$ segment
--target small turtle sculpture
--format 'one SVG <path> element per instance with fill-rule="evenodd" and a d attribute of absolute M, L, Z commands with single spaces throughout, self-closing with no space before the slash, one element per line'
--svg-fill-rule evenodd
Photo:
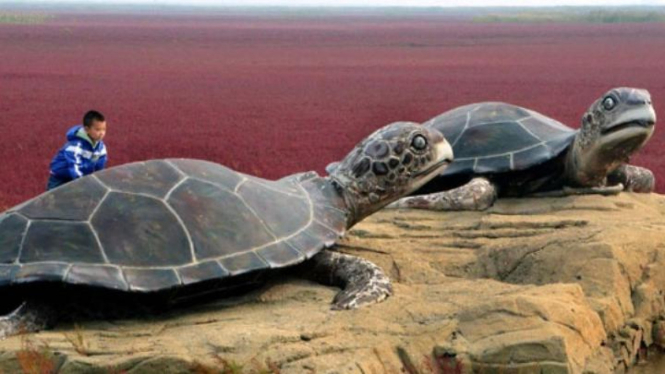
<path fill-rule="evenodd" d="M 440 175 L 412 196 L 400 200 L 389 206 L 440 210 L 483 210 L 492 205 L 498 196 L 562 196 L 576 194 L 616 194 L 623 190 L 638 192 L 652 192 L 655 182 L 652 172 L 647 169 L 627 164 L 631 155 L 643 147 L 654 131 L 656 118 L 650 95 L 646 90 L 622 87 L 613 89 L 594 102 L 583 116 L 580 130 L 574 130 L 555 120 L 528 109 L 500 102 L 484 102 L 460 107 L 444 113 L 425 123 L 425 127 L 437 129 L 451 142 L 456 160 Z M 334 169 L 334 163 L 327 170 Z"/>
<path fill-rule="evenodd" d="M 332 175 L 323 178 L 311 171 L 272 181 L 243 174 L 211 162 L 187 159 L 154 160 L 123 165 L 87 176 L 48 192 L 0 214 L 0 291 L 6 315 L 0 318 L 0 336 L 47 328 L 69 311 L 66 305 L 81 309 L 94 301 L 104 306 L 153 304 L 162 307 L 215 291 L 229 291 L 261 281 L 268 272 L 304 262 L 312 278 L 344 288 L 334 299 L 333 309 L 349 309 L 380 301 L 392 293 L 390 282 L 380 268 L 366 260 L 328 250 L 348 228 L 391 202 L 416 190 L 444 169 L 452 160 L 452 148 L 437 130 L 406 122 L 398 122 L 378 130 L 356 146 Z M 406 166 L 400 159 L 406 150 L 419 157 Z"/>

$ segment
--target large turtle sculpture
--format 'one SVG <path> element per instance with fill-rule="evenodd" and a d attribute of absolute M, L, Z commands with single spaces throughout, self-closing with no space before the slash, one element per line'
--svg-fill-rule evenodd
<path fill-rule="evenodd" d="M 453 160 L 451 147 L 439 132 L 414 123 L 398 122 L 378 130 L 356 146 L 331 176 L 321 178 L 314 172 L 298 174 L 275 181 L 266 180 L 240 173 L 211 162 L 187 159 L 166 159 L 126 164 L 87 176 L 48 192 L 0 214 L 0 293 L 5 316 L 0 319 L 0 336 L 47 328 L 72 308 L 88 307 L 94 302 L 112 309 L 118 305 L 167 305 L 215 291 L 227 291 L 258 282 L 274 270 L 302 263 L 314 279 L 343 288 L 332 304 L 335 309 L 355 308 L 384 299 L 392 292 L 390 282 L 380 268 L 366 260 L 328 250 L 348 228 L 391 202 L 416 190 L 444 169 Z M 417 155 L 417 161 L 405 165 L 401 159 L 404 151 Z"/>
<path fill-rule="evenodd" d="M 483 210 L 492 205 L 498 196 L 562 196 L 576 194 L 616 194 L 623 190 L 638 192 L 652 192 L 655 182 L 652 172 L 647 169 L 627 164 L 630 157 L 644 145 L 653 133 L 656 119 L 650 95 L 646 90 L 622 87 L 610 90 L 592 104 L 583 116 L 580 130 L 574 130 L 559 122 L 529 109 L 501 102 L 486 102 L 468 105 L 446 112 L 425 123 L 426 127 L 437 129 L 451 142 L 456 160 L 440 175 L 412 196 L 401 199 L 389 207 L 405 207 L 438 210 Z"/>

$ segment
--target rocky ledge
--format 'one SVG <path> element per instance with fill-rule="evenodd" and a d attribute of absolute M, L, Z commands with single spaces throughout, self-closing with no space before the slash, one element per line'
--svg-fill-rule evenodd
<path fill-rule="evenodd" d="M 355 311 L 332 311 L 328 305 L 337 290 L 294 278 L 275 280 L 261 289 L 238 298 L 226 299 L 163 315 L 153 320 L 98 321 L 60 325 L 54 330 L 10 338 L 0 342 L 0 372 L 119 373 L 161 372 L 302 373 L 610 373 L 620 371 L 646 357 L 647 347 L 665 344 L 665 196 L 622 194 L 614 197 L 590 196 L 548 199 L 504 199 L 486 212 L 433 212 L 410 210 L 384 210 L 356 226 L 337 249 L 367 258 L 382 266 L 393 278 L 395 295 L 382 303 Z"/>

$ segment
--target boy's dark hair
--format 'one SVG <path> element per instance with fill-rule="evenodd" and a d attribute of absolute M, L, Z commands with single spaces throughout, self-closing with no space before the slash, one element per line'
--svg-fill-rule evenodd
<path fill-rule="evenodd" d="M 90 110 L 84 115 L 83 120 L 83 126 L 87 128 L 92 126 L 93 122 L 94 121 L 103 122 L 105 121 L 105 117 L 99 112 L 94 110 Z"/>

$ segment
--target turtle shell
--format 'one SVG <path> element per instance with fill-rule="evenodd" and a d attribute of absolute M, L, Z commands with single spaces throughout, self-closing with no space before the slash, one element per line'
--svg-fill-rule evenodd
<path fill-rule="evenodd" d="M 440 176 L 449 176 L 461 174 L 492 174 L 524 170 L 543 163 L 554 158 L 566 150 L 578 132 L 557 121 L 534 111 L 510 104 L 498 102 L 484 102 L 463 106 L 446 112 L 428 121 L 424 125 L 439 130 L 451 143 L 454 154 L 454 161 Z"/>
<path fill-rule="evenodd" d="M 326 181 L 317 177 L 302 181 L 298 178 L 270 181 L 242 174 L 214 163 L 187 159 L 169 159 L 134 163 L 112 168 L 87 176 L 45 193 L 0 215 L 0 286 L 38 282 L 56 282 L 99 287 L 130 292 L 154 292 L 274 268 L 279 268 L 299 263 L 334 243 L 346 230 L 346 212 L 330 197 Z"/>

